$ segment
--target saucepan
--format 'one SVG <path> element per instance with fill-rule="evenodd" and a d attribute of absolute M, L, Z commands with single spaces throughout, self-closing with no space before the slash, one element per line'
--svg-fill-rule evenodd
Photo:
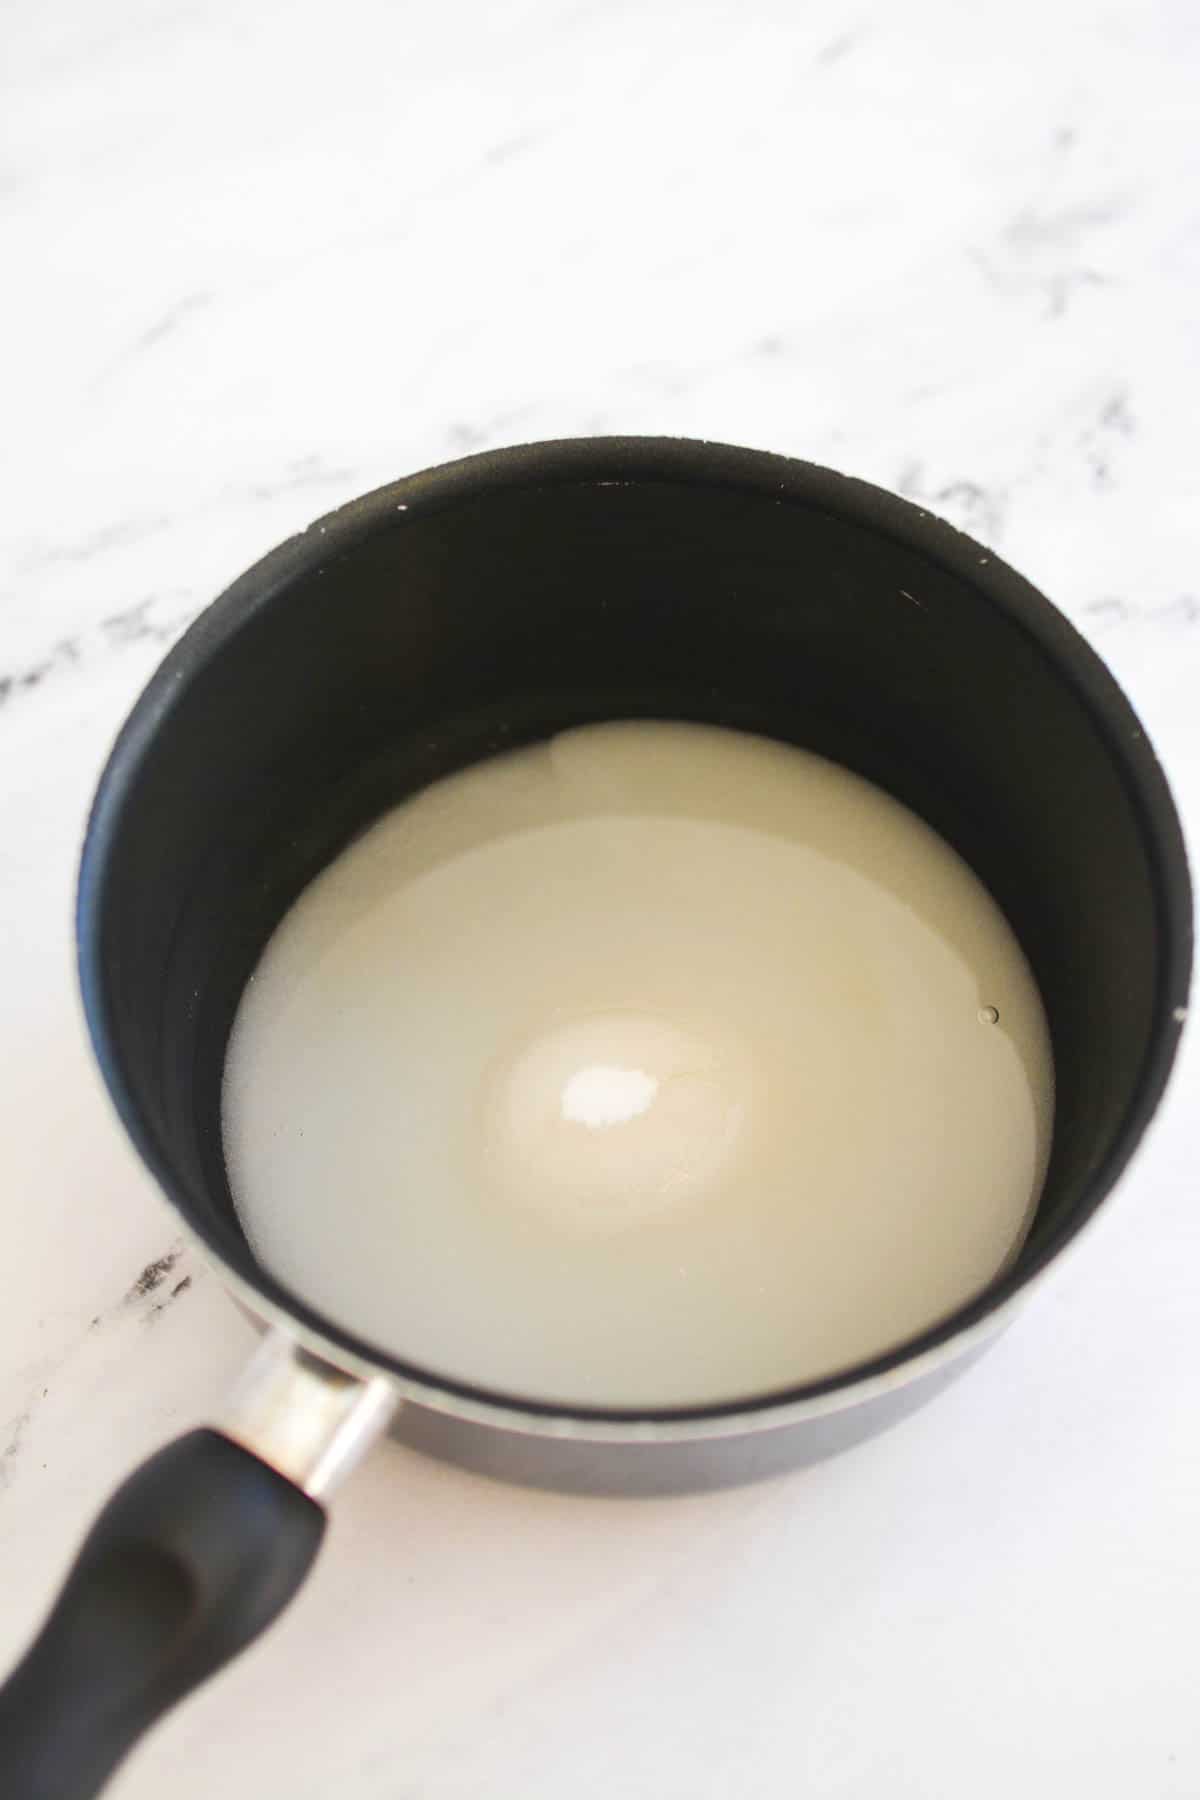
<path fill-rule="evenodd" d="M 754 1473 L 781 1447 L 803 1459 L 878 1428 L 928 1395 L 990 1341 L 1092 1218 L 1130 1158 L 1162 1094 L 1186 1012 L 1192 904 L 1180 828 L 1163 774 L 1134 711 L 1095 654 L 1046 600 L 987 550 L 914 506 L 851 478 L 781 457 L 705 443 L 614 438 L 550 443 L 487 453 L 401 481 L 351 503 L 276 549 L 227 590 L 174 647 L 135 706 L 103 774 L 87 830 L 78 889 L 78 962 L 91 1041 L 120 1119 L 183 1226 L 267 1332 L 242 1385 L 213 1424 L 164 1448 L 122 1486 L 87 1537 L 44 1628 L 0 1696 L 0 1789 L 14 1800 L 92 1795 L 149 1723 L 266 1628 L 301 1583 L 320 1545 L 329 1493 L 397 1415 L 426 1443 L 500 1467 L 505 1447 L 544 1448 L 549 1478 L 687 1482 L 714 1464 Z M 276 923 L 309 880 L 371 820 L 425 784 L 499 751 L 607 718 L 675 719 L 735 727 L 809 747 L 882 786 L 927 820 L 968 860 L 1010 919 L 1042 990 L 1055 1059 L 1056 1117 L 1050 1164 L 1034 1226 L 1017 1259 L 965 1307 L 887 1353 L 814 1383 L 716 1405 L 640 1412 L 579 1408 L 461 1382 L 395 1356 L 285 1287 L 254 1259 L 236 1220 L 222 1154 L 220 1096 L 225 1045 L 241 991 Z"/>

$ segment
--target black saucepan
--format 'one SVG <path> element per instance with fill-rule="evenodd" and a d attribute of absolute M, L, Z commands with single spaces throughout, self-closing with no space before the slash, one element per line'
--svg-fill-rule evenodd
<path fill-rule="evenodd" d="M 1099 660 L 1056 610 L 987 550 L 910 504 L 835 473 L 765 454 L 688 441 L 616 439 L 551 443 L 487 454 L 416 476 L 351 503 L 272 552 L 217 601 L 170 652 L 125 724 L 100 783 L 84 846 L 77 907 L 83 999 L 96 1054 L 121 1120 L 173 1207 L 237 1297 L 272 1328 L 219 1428 L 184 1436 L 131 1476 L 92 1528 L 45 1628 L 0 1695 L 0 1791 L 16 1800 L 92 1795 L 151 1720 L 263 1630 L 302 1581 L 322 1538 L 323 1497 L 402 1404 L 428 1438 L 447 1428 L 489 1444 L 537 1442 L 611 1472 L 720 1443 L 748 1469 L 765 1441 L 811 1456 L 886 1422 L 967 1362 L 1088 1222 L 1122 1171 L 1158 1102 L 1177 1047 L 1190 969 L 1190 891 L 1180 829 L 1162 773 L 1133 711 Z M 242 988 L 275 924 L 306 883 L 372 818 L 416 789 L 475 760 L 586 721 L 643 717 L 711 722 L 775 736 L 830 756 L 894 793 L 958 847 L 1004 908 L 1037 975 L 1051 1027 L 1058 1095 L 1051 1164 L 1033 1230 L 1018 1259 L 980 1296 L 909 1343 L 818 1383 L 717 1406 L 654 1413 L 566 1410 L 532 1396 L 472 1388 L 396 1359 L 277 1283 L 251 1256 L 232 1209 L 221 1146 L 219 1099 L 225 1042 Z"/>

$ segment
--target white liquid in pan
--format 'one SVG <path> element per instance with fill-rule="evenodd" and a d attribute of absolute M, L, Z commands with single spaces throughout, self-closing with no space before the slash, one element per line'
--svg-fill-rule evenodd
<path fill-rule="evenodd" d="M 381 820 L 311 884 L 273 936 L 239 1007 L 227 1060 L 223 1126 L 232 1191 L 252 1248 L 276 1277 L 361 1336 L 434 1373 L 546 1401 L 622 1407 L 700 1404 L 786 1387 L 855 1363 L 922 1330 L 985 1286 L 1024 1238 L 1044 1172 L 1053 1108 L 1047 1027 L 1032 975 L 1002 914 L 963 861 L 916 816 L 874 787 L 819 757 L 735 732 L 667 724 L 614 724 L 580 730 L 446 779 Z"/>

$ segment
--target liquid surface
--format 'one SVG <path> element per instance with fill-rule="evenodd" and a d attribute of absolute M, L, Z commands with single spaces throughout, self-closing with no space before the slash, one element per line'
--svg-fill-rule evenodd
<path fill-rule="evenodd" d="M 314 880 L 275 932 L 239 1006 L 227 1057 L 222 1119 L 231 1189 L 252 1249 L 277 1278 L 352 1331 L 434 1374 L 545 1401 L 620 1408 L 703 1404 L 782 1389 L 854 1364 L 922 1330 L 983 1287 L 1023 1241 L 1044 1175 L 1053 1109 L 1048 1033 L 1035 983 L 1004 916 L 962 860 L 916 816 L 868 783 L 810 753 L 713 727 L 636 723 L 588 727 L 449 777 L 382 819 Z"/>

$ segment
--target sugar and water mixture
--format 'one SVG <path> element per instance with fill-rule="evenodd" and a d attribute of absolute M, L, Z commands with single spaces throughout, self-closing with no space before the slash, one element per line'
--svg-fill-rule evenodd
<path fill-rule="evenodd" d="M 858 1362 L 919 1331 L 984 1287 L 1024 1239 L 1045 1170 L 1052 1116 L 1052 1068 L 1046 1023 L 1033 977 L 1003 914 L 961 858 L 914 814 L 867 782 L 808 752 L 713 727 L 617 722 L 577 730 L 446 778 L 381 819 L 316 878 L 277 928 L 243 996 L 227 1053 L 222 1122 L 232 1194 L 253 1251 L 278 1279 L 361 1337 L 435 1374 L 547 1402 L 629 1408 L 700 1405 L 784 1388 Z"/>

